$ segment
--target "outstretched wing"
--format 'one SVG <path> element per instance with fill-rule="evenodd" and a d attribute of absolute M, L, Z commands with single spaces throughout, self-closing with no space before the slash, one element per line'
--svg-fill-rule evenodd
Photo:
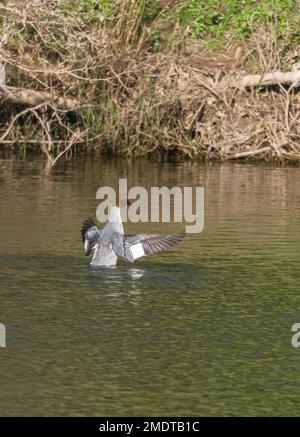
<path fill-rule="evenodd" d="M 113 249 L 118 255 L 122 256 L 131 262 L 143 256 L 145 256 L 162 251 L 167 250 L 175 245 L 182 240 L 185 234 L 184 232 L 174 234 L 136 234 L 128 235 L 114 234 L 112 241 L 112 245 Z"/>
<path fill-rule="evenodd" d="M 82 241 L 84 242 L 86 235 L 87 231 L 92 228 L 95 227 L 97 229 L 98 229 L 94 221 L 89 217 L 83 223 L 81 229 L 81 233 Z"/>
<path fill-rule="evenodd" d="M 91 218 L 87 218 L 83 223 L 81 230 L 81 234 L 82 240 L 84 244 L 85 254 L 88 255 L 92 249 L 94 249 L 100 239 L 101 233 L 100 229 L 99 229 Z"/>

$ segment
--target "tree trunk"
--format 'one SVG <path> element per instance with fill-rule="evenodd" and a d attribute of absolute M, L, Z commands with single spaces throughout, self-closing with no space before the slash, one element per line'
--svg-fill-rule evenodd
<path fill-rule="evenodd" d="M 64 111 L 74 111 L 80 107 L 80 103 L 77 99 L 68 97 L 64 97 L 56 96 L 52 94 L 47 92 L 39 91 L 28 89 L 9 86 L 0 86 L 0 100 L 4 100 L 16 104 L 22 104 L 28 106 L 36 106 L 40 104 L 53 105 L 56 109 Z"/>
<path fill-rule="evenodd" d="M 283 84 L 291 84 L 295 83 L 300 82 L 300 71 L 286 72 L 276 71 L 271 73 L 252 75 L 248 75 L 238 81 L 233 85 L 239 88 L 244 88 L 258 86 L 274 85 Z"/>

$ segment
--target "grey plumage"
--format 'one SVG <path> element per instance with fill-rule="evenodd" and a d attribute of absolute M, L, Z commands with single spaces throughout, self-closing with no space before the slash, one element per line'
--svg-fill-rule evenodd
<path fill-rule="evenodd" d="M 88 255 L 91 251 L 91 250 L 95 249 L 100 240 L 101 236 L 101 232 L 99 228 L 95 225 L 94 221 L 90 218 L 89 218 L 84 221 L 81 230 L 82 241 L 84 242 L 85 254 L 86 255 Z"/>
<path fill-rule="evenodd" d="M 114 212 L 110 217 L 108 222 L 105 227 L 101 230 L 97 227 L 92 219 L 85 220 L 81 229 L 81 233 L 86 255 L 90 253 L 94 248 L 94 254 L 91 265 L 98 265 L 111 266 L 116 264 L 117 256 L 119 256 L 130 262 L 134 262 L 138 258 L 166 250 L 174 246 L 183 239 L 185 234 L 182 232 L 175 234 L 149 234 L 145 233 L 124 235 L 124 233 L 119 208 L 115 208 Z"/>
<path fill-rule="evenodd" d="M 166 250 L 174 246 L 184 238 L 184 232 L 175 234 L 137 234 L 121 235 L 116 233 L 112 237 L 112 247 L 116 254 L 126 259 L 127 261 L 132 262 L 140 256 L 136 257 L 134 255 L 132 252 L 132 248 L 140 244 L 140 250 L 141 256 L 147 256 L 159 252 Z"/>

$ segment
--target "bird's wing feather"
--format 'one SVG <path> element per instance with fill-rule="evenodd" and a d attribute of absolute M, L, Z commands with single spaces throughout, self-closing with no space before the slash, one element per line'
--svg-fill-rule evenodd
<path fill-rule="evenodd" d="M 120 232 L 115 232 L 111 237 L 112 248 L 117 255 L 123 257 L 125 257 L 124 246 L 124 234 L 118 233 Z"/>
<path fill-rule="evenodd" d="M 95 223 L 91 218 L 87 218 L 83 223 L 82 227 L 81 228 L 81 233 L 82 241 L 84 242 L 85 240 L 87 231 L 91 230 L 90 229 L 95 227 L 95 230 L 99 230 Z"/>
<path fill-rule="evenodd" d="M 166 250 L 174 246 L 184 238 L 185 232 L 174 234 L 140 234 L 124 235 L 124 254 L 126 259 L 131 262 L 138 258 L 162 251 Z"/>

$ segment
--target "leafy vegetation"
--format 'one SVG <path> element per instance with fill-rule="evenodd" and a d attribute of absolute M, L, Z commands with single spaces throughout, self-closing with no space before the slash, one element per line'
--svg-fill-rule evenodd
<path fill-rule="evenodd" d="M 192 0 L 188 0 L 179 5 L 173 13 L 179 14 L 179 18 L 182 25 L 189 25 L 191 34 L 196 37 L 211 38 L 218 38 L 230 35 L 240 38 L 247 37 L 255 30 L 258 23 L 267 24 L 274 23 L 280 32 L 284 32 L 289 25 L 292 18 L 292 14 L 297 6 L 297 3 L 293 0 L 268 0 L 264 1 L 254 0 L 210 0 L 206 1 Z"/>
<path fill-rule="evenodd" d="M 7 84 L 74 98 L 83 104 L 73 114 L 53 111 L 39 113 L 41 108 L 25 110 L 22 116 L 14 112 L 21 109 L 12 105 L 9 112 L 4 104 L 0 112 L 0 136 L 6 144 L 30 141 L 43 145 L 43 151 L 51 155 L 77 144 L 84 148 L 124 153 L 129 156 L 153 153 L 174 153 L 189 157 L 200 156 L 222 158 L 240 150 L 248 156 L 249 149 L 259 147 L 279 155 L 272 143 L 286 144 L 286 138 L 300 138 L 294 115 L 281 114 L 279 108 L 296 112 L 296 105 L 291 105 L 292 90 L 287 97 L 282 86 L 274 102 L 261 97 L 262 87 L 257 87 L 255 95 L 238 94 L 232 98 L 231 75 L 238 74 L 239 68 L 250 73 L 261 73 L 277 70 L 291 71 L 299 61 L 300 23 L 300 2 L 293 0 L 131 0 L 30 0 L 24 9 L 22 0 L 7 0 L 7 7 L 0 4 L 0 52 L 5 58 L 0 60 L 7 65 Z M 231 125 L 241 119 L 240 125 L 249 126 L 249 134 L 238 126 L 233 130 Z M 222 67 L 222 57 L 225 53 L 230 63 Z M 206 63 L 207 51 L 215 59 Z M 300 156 L 300 149 L 289 153 Z M 254 118 L 258 136 L 252 124 Z M 274 112 L 278 118 L 274 124 Z M 222 81 L 219 91 L 216 86 Z"/>

